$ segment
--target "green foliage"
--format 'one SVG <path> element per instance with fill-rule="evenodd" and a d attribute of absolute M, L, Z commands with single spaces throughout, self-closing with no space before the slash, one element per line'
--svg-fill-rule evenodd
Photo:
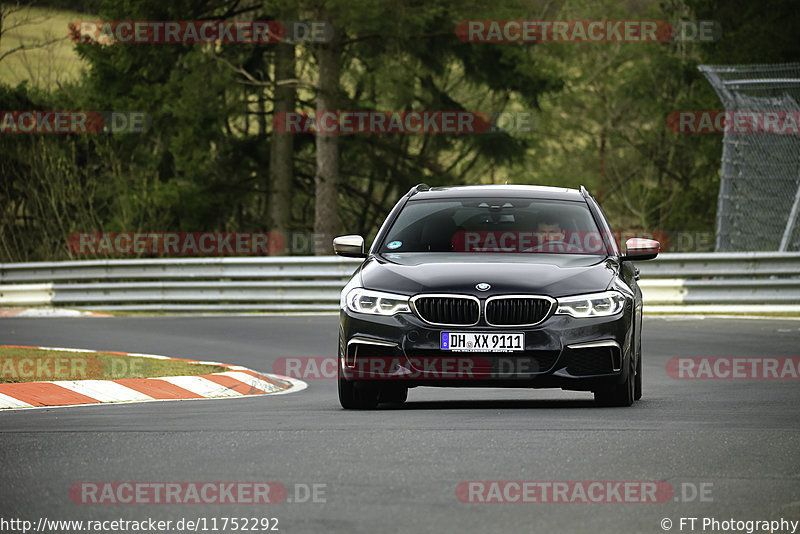
<path fill-rule="evenodd" d="M 3 237 L 0 247 L 0 258 L 16 261 L 29 261 L 64 257 L 66 250 L 66 235 L 99 224 L 98 205 L 111 193 L 96 173 L 96 141 L 85 136 L 33 135 L 18 133 L 0 135 L 0 233 Z M 14 89 L 0 84 L 0 110 L 51 110 L 66 109 L 67 105 L 62 94 L 49 94 L 22 84 Z"/>
<path fill-rule="evenodd" d="M 786 0 L 762 0 L 758 2 L 747 0 L 685 0 L 698 19 L 716 20 L 722 28 L 722 39 L 703 44 L 704 61 L 709 64 L 734 64 L 795 62 L 800 60 L 800 40 L 794 30 L 800 26 L 800 10 L 796 1 Z"/>
<path fill-rule="evenodd" d="M 800 22 L 792 1 L 770 0 L 755 5 L 745 0 L 683 0 L 627 2 L 578 0 L 546 5 L 506 0 L 491 2 L 443 0 L 331 0 L 320 2 L 279 0 L 247 4 L 235 1 L 94 0 L 83 2 L 62 0 L 51 5 L 83 11 L 89 6 L 96 20 L 226 20 L 243 19 L 330 20 L 341 34 L 340 110 L 462 110 L 535 112 L 534 132 L 472 135 L 348 135 L 340 137 L 340 220 L 343 231 L 373 235 L 388 209 L 411 185 L 505 182 L 590 187 L 617 228 L 713 231 L 721 141 L 720 135 L 675 134 L 665 127 L 671 111 L 720 109 L 720 102 L 695 67 L 701 64 L 797 61 L 800 47 L 793 30 Z M 65 259 L 65 237 L 76 231 L 265 231 L 266 226 L 273 91 L 273 54 L 278 44 L 82 44 L 74 46 L 89 68 L 79 83 L 48 91 L 0 85 L 0 109 L 79 109 L 147 112 L 151 122 L 145 134 L 85 135 L 0 135 L 1 261 Z M 715 43 L 465 43 L 455 37 L 455 27 L 465 19 L 714 19 L 723 26 L 723 39 Z M 294 144 L 294 176 L 290 230 L 309 231 L 313 228 L 315 158 L 313 134 L 297 134 Z M 315 43 L 297 45 L 298 110 L 314 110 L 316 76 Z"/>
<path fill-rule="evenodd" d="M 544 43 L 552 59 L 565 74 L 565 91 L 544 98 L 536 140 L 525 165 L 529 182 L 574 187 L 585 184 L 603 205 L 615 228 L 655 230 L 713 230 L 716 202 L 721 135 L 676 134 L 666 127 L 667 116 L 673 111 L 719 109 L 720 105 L 712 89 L 696 69 L 703 61 L 699 47 L 695 43 L 672 42 L 668 43 Z M 640 18 L 650 20 L 672 20 L 691 17 L 680 3 L 647 5 L 634 18 L 615 1 L 600 2 L 573 2 L 568 10 L 570 18 L 583 19 L 605 18 L 610 19 Z"/>

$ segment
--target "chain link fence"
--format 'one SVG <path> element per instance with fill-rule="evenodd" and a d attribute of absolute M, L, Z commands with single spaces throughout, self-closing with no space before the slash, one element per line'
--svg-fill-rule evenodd
<path fill-rule="evenodd" d="M 751 128 L 744 132 L 735 128 L 725 128 L 721 172 L 721 180 L 718 201 L 715 250 L 719 252 L 738 251 L 800 251 L 800 135 L 787 128 L 783 134 L 780 127 L 765 128 Z M 800 62 L 787 64 L 700 66 L 700 70 L 712 84 L 726 110 L 728 119 L 738 112 L 756 112 L 762 121 L 777 117 L 781 127 L 800 117 Z"/>

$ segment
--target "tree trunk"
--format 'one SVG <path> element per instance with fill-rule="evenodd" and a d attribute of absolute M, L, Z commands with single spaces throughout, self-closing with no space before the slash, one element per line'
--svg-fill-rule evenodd
<path fill-rule="evenodd" d="M 282 133 L 273 129 L 270 146 L 270 184 L 268 210 L 269 216 L 270 231 L 284 233 L 285 238 L 289 240 L 285 233 L 289 230 L 291 215 L 294 137 L 294 133 Z M 296 61 L 294 45 L 282 43 L 276 46 L 274 62 L 275 69 L 274 114 L 293 111 L 295 107 L 296 91 L 294 82 Z"/>
<path fill-rule="evenodd" d="M 339 157 L 338 133 L 321 133 L 317 131 L 316 136 L 316 153 L 314 247 L 316 255 L 332 255 L 332 239 L 337 235 L 339 226 L 338 213 L 338 191 Z M 316 116 L 318 120 L 325 111 L 337 111 L 337 94 L 339 90 L 339 79 L 341 51 L 337 44 L 337 39 L 335 35 L 330 42 L 321 44 L 317 49 L 318 74 L 319 78 L 317 97 Z"/>

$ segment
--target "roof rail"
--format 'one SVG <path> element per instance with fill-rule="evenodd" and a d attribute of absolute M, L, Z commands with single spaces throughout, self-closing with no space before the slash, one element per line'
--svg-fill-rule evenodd
<path fill-rule="evenodd" d="M 430 190 L 430 186 L 424 183 L 420 183 L 415 186 L 412 187 L 407 195 L 412 196 L 421 191 L 425 191 Z"/>
<path fill-rule="evenodd" d="M 591 195 L 586 188 L 582 185 L 580 187 L 580 191 L 583 197 L 586 198 L 591 198 Z"/>

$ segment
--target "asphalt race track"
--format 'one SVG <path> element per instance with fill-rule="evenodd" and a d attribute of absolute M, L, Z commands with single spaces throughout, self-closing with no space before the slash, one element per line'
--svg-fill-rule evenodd
<path fill-rule="evenodd" d="M 752 520 L 800 520 L 800 380 L 676 380 L 666 374 L 667 360 L 677 356 L 800 357 L 800 321 L 784 320 L 646 318 L 644 333 L 644 398 L 632 408 L 594 408 L 590 394 L 543 390 L 457 389 L 413 389 L 404 407 L 366 412 L 343 411 L 338 404 L 335 379 L 308 379 L 309 388 L 295 394 L 224 400 L 206 400 L 9 411 L 0 413 L 0 517 L 28 519 L 146 519 L 167 520 L 233 517 L 277 517 L 279 532 L 351 533 L 420 532 L 541 533 L 659 533 L 664 517 L 673 521 L 671 531 L 680 532 L 680 517 Z M 143 352 L 244 365 L 268 373 L 277 357 L 334 356 L 337 333 L 336 316 L 226 316 L 222 317 L 154 317 L 0 320 L 0 343 Z M 70 486 L 80 481 L 147 482 L 192 481 L 276 481 L 288 488 L 290 500 L 299 489 L 323 483 L 318 502 L 270 504 L 93 505 L 72 503 L 68 493 Z M 661 503 L 463 503 L 456 497 L 456 487 L 463 481 L 667 481 L 675 490 L 675 498 Z"/>

